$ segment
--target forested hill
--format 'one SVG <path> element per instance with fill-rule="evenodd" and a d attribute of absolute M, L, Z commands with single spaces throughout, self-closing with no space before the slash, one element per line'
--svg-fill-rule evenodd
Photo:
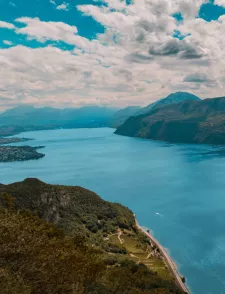
<path fill-rule="evenodd" d="M 153 110 L 146 114 L 131 117 L 122 125 L 116 130 L 116 134 L 135 137 L 139 137 L 170 142 L 193 143 L 218 144 L 225 145 L 225 97 L 221 97 L 219 98 L 207 99 L 199 101 L 184 101 L 180 103 L 166 106 L 162 108 Z"/>
<path fill-rule="evenodd" d="M 70 187 L 47 184 L 36 179 L 27 179 L 22 182 L 8 185 L 0 185 L 0 271 L 1 275 L 0 284 L 1 293 L 8 294 L 87 294 L 145 294 L 150 293 L 157 294 L 182 293 L 177 287 L 158 251 L 149 242 L 144 235 L 137 230 L 133 214 L 129 209 L 121 205 L 107 202 L 94 193 L 81 187 Z"/>
<path fill-rule="evenodd" d="M 37 213 L 42 218 L 58 226 L 71 235 L 77 235 L 79 234 L 89 239 L 92 233 L 109 233 L 113 231 L 118 227 L 125 228 L 134 228 L 135 224 L 133 214 L 128 208 L 126 208 L 119 204 L 114 204 L 103 200 L 95 193 L 81 187 L 73 187 L 47 184 L 35 178 L 29 178 L 21 182 L 0 186 L 0 193 L 5 192 L 16 198 L 15 199 L 15 205 L 17 209 L 27 209 Z"/>

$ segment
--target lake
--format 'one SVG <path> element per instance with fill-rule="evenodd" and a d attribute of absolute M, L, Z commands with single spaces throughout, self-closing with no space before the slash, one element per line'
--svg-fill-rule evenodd
<path fill-rule="evenodd" d="M 100 129 L 79 129 L 40 131 L 23 133 L 18 136 L 36 139 L 25 144 L 33 146 L 47 146 L 39 151 L 47 155 L 42 159 L 23 162 L 7 163 L 0 163 L 0 182 L 4 184 L 22 180 L 28 177 L 36 177 L 48 183 L 71 185 L 79 185 L 97 192 L 103 199 L 118 202 L 131 208 L 136 215 L 140 224 L 151 229 L 153 233 L 163 246 L 169 250 L 171 256 L 178 265 L 180 273 L 187 278 L 187 284 L 193 294 L 218 294 L 225 293 L 225 155 L 220 148 L 203 145 L 170 144 L 142 139 L 124 137 L 113 134 L 113 129 L 104 128 Z M 24 143 L 14 144 L 15 145 L 24 145 Z"/>

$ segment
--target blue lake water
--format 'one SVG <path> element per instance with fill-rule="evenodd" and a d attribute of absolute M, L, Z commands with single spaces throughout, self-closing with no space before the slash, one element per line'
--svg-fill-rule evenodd
<path fill-rule="evenodd" d="M 188 145 L 181 144 L 175 145 L 147 140 L 118 136 L 113 134 L 113 129 L 105 128 L 101 129 L 82 129 L 39 131 L 20 134 L 19 137 L 28 137 L 36 139 L 26 143 L 32 146 L 45 145 L 44 149 L 39 150 L 47 155 L 43 159 L 23 162 L 9 163 L 0 163 L 0 183 L 9 183 L 22 180 L 27 177 L 36 177 L 49 183 L 72 185 L 79 185 L 93 190 L 106 200 L 120 202 L 132 209 L 141 225 L 151 228 L 155 236 L 169 251 L 171 256 L 177 264 L 181 273 L 186 277 L 188 286 L 193 294 L 220 294 L 225 293 L 225 156 L 206 153 L 219 149 L 219 147 Z M 20 143 L 15 145 L 25 145 Z"/>

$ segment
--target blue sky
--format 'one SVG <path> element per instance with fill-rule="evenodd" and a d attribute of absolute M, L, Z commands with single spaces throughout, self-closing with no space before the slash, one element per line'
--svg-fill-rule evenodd
<path fill-rule="evenodd" d="M 202 0 L 139 0 L 132 1 L 118 0 L 95 1 L 91 0 L 72 0 L 68 1 L 54 0 L 32 0 L 32 4 L 26 0 L 0 0 L 0 106 L 1 110 L 21 104 L 32 104 L 38 106 L 74 107 L 82 105 L 98 104 L 110 106 L 145 105 L 176 91 L 189 91 L 203 98 L 224 95 L 225 72 L 223 63 L 225 59 L 223 49 L 225 45 L 223 34 L 225 30 L 225 0 L 206 1 Z"/>
<path fill-rule="evenodd" d="M 22 16 L 27 16 L 33 18 L 37 17 L 44 21 L 64 22 L 70 25 L 75 26 L 79 29 L 79 34 L 85 37 L 90 39 L 95 38 L 97 33 L 101 33 L 104 32 L 104 27 L 100 23 L 96 22 L 93 18 L 88 16 L 84 17 L 75 7 L 79 4 L 87 4 L 98 5 L 97 3 L 91 0 L 81 1 L 72 0 L 68 2 L 54 1 L 55 5 L 47 0 L 32 0 L 32 5 L 28 5 L 28 0 L 15 0 L 11 1 L 7 0 L 1 0 L 0 5 L 0 20 L 14 23 L 14 20 Z M 26 37 L 19 36 L 11 31 L 6 29 L 1 31 L 1 40 L 9 39 L 16 44 L 22 44 L 26 46 L 37 47 L 41 45 L 34 42 L 28 42 Z M 68 11 L 55 9 L 63 3 L 69 3 Z M 6 47 L 2 41 L 1 46 Z"/>

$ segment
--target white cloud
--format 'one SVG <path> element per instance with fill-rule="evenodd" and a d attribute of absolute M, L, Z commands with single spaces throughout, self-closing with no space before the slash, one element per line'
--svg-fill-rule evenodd
<path fill-rule="evenodd" d="M 65 3 L 63 3 L 55 8 L 58 10 L 62 10 L 67 11 L 69 10 L 69 4 L 64 2 Z"/>
<path fill-rule="evenodd" d="M 7 40 L 3 40 L 3 43 L 8 46 L 10 46 L 14 44 L 12 42 Z"/>
<path fill-rule="evenodd" d="M 48 40 L 55 41 L 62 41 L 75 47 L 70 51 L 64 51 L 52 46 L 36 49 L 18 46 L 0 50 L 0 67 L 4 69 L 4 74 L 0 72 L 0 89 L 5 92 L 0 93 L 0 98 L 17 100 L 38 105 L 50 105 L 54 102 L 55 106 L 72 106 L 92 103 L 124 106 L 128 105 L 147 104 L 165 96 L 172 92 L 180 90 L 190 91 L 201 97 L 214 97 L 224 95 L 225 78 L 225 40 L 223 36 L 225 29 L 225 16 L 221 16 L 218 21 L 207 22 L 202 19 L 196 17 L 203 0 L 136 0 L 132 5 L 126 5 L 125 0 L 104 0 L 105 6 L 81 5 L 77 7 L 84 15 L 89 15 L 105 27 L 104 33 L 98 35 L 96 39 L 89 40 L 79 35 L 77 28 L 61 22 L 46 22 L 36 18 L 23 17 L 16 20 L 26 26 L 14 30 L 18 34 L 22 34 L 43 43 Z M 184 18 L 183 23 L 177 23 L 172 14 L 180 11 Z M 178 30 L 185 38 L 181 40 L 174 38 L 174 30 Z"/>
<path fill-rule="evenodd" d="M 133 103 L 131 97 L 136 97 L 136 101 L 145 85 L 144 81 L 135 81 L 137 72 L 133 74 L 128 65 L 122 70 L 115 67 L 112 72 L 107 68 L 100 65 L 95 56 L 89 55 L 85 56 L 62 50 L 52 47 L 33 49 L 22 46 L 16 46 L 6 50 L 0 49 L 0 67 L 4 68 L 4 72 L 0 72 L 0 89 L 5 91 L 0 96 L 11 101 L 12 100 L 39 105 L 46 105 L 67 106 L 71 106 L 95 103 L 105 105 L 120 105 Z M 139 72 L 144 72 L 140 67 Z M 118 97 L 117 101 L 114 96 Z"/>
<path fill-rule="evenodd" d="M 15 8 L 16 6 L 17 5 L 13 2 L 9 2 L 9 5 Z"/>
<path fill-rule="evenodd" d="M 39 18 L 33 18 L 24 17 L 14 20 L 18 22 L 25 24 L 26 26 L 21 28 L 17 28 L 16 32 L 18 33 L 16 34 L 23 34 L 28 36 L 28 38 L 32 39 L 36 39 L 41 42 L 45 42 L 46 40 L 65 41 L 65 42 L 73 44 L 74 41 L 75 43 L 75 35 L 78 32 L 76 27 L 75 26 L 71 26 L 65 23 L 61 22 L 50 22 L 40 21 Z"/>
<path fill-rule="evenodd" d="M 224 6 L 225 8 L 225 0 L 215 0 L 214 3 L 215 4 L 220 6 Z"/>
<path fill-rule="evenodd" d="M 54 5 L 56 5 L 56 2 L 54 0 L 50 0 L 49 2 Z"/>
<path fill-rule="evenodd" d="M 15 26 L 11 23 L 6 22 L 4 21 L 0 21 L 0 28 L 15 29 Z"/>

